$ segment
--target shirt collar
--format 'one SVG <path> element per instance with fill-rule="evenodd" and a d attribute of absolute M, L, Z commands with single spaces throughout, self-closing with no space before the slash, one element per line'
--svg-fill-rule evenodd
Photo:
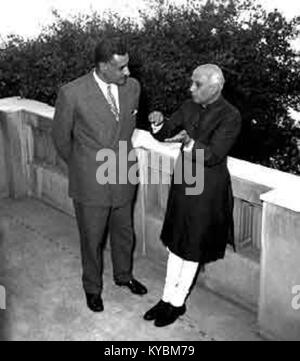
<path fill-rule="evenodd" d="M 94 70 L 93 73 L 93 75 L 96 81 L 100 86 L 100 87 L 104 87 L 106 88 L 109 84 L 105 82 L 97 75 L 96 70 Z"/>
<path fill-rule="evenodd" d="M 96 81 L 102 90 L 103 88 L 106 89 L 107 89 L 108 85 L 111 85 L 112 88 L 117 87 L 117 85 L 113 83 L 107 83 L 100 78 L 97 74 L 95 69 L 94 68 L 93 75 Z"/>
<path fill-rule="evenodd" d="M 221 94 L 218 99 L 217 99 L 212 103 L 205 105 L 206 106 L 200 105 L 203 109 L 212 109 L 216 107 L 222 103 L 223 101 L 223 97 Z"/>

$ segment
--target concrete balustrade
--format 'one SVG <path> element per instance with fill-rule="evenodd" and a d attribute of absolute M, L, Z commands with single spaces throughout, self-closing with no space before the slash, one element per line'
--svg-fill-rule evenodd
<path fill-rule="evenodd" d="M 289 339 L 300 340 L 300 304 L 297 310 L 297 295 L 295 286 L 300 285 L 300 177 L 229 157 L 228 162 L 235 199 L 235 232 L 239 251 L 235 254 L 229 249 L 224 259 L 207 266 L 205 274 L 200 274 L 199 283 L 226 297 L 232 298 L 258 313 L 258 320 L 261 331 L 280 339 Z M 67 171 L 66 166 L 56 153 L 51 140 L 51 125 L 54 112 L 54 108 L 38 102 L 16 98 L 0 99 L 0 197 L 13 197 L 31 196 L 36 197 L 72 215 L 74 214 L 72 204 L 67 194 Z M 135 209 L 135 228 L 137 239 L 137 256 L 146 255 L 163 266 L 166 259 L 166 251 L 159 240 L 169 189 L 168 181 L 172 172 L 172 166 L 168 169 L 162 167 L 156 159 L 163 157 L 175 159 L 179 149 L 154 142 L 145 131 L 136 130 L 133 140 L 140 164 L 142 179 L 150 176 L 157 180 L 156 184 L 140 184 Z"/>
<path fill-rule="evenodd" d="M 6 160 L 6 153 L 5 138 L 4 136 L 5 132 L 3 128 L 4 124 L 1 120 L 0 125 L 0 198 L 8 197 L 9 193 L 9 187 L 8 189 L 9 182 L 7 169 Z"/>
<path fill-rule="evenodd" d="M 286 190 L 274 190 L 262 196 L 264 202 L 263 211 L 262 245 L 261 268 L 260 296 L 259 303 L 259 323 L 264 331 L 272 334 L 281 339 L 299 341 L 300 339 L 300 269 L 299 265 L 300 259 L 300 204 L 299 199 L 300 187 L 294 188 L 286 184 Z"/>

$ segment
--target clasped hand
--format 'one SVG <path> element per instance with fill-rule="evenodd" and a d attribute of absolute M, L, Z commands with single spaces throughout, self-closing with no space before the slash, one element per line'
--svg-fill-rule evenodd
<path fill-rule="evenodd" d="M 192 140 L 186 131 L 187 130 L 183 130 L 179 132 L 179 133 L 172 137 L 164 140 L 166 142 L 180 142 L 186 145 Z M 160 125 L 164 122 L 164 117 L 162 113 L 158 111 L 154 111 L 150 113 L 148 119 L 151 124 L 152 125 L 156 127 Z"/>
<path fill-rule="evenodd" d="M 170 138 L 165 139 L 164 141 L 167 142 L 180 142 L 186 145 L 190 143 L 191 139 L 186 130 L 182 130 L 174 136 Z"/>

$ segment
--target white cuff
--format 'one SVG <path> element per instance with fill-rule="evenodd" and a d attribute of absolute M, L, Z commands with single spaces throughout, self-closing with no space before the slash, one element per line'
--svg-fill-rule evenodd
<path fill-rule="evenodd" d="M 195 143 L 195 142 L 192 138 L 188 144 L 184 146 L 183 150 L 187 152 L 191 152 Z"/>
<path fill-rule="evenodd" d="M 151 124 L 153 134 L 155 134 L 159 132 L 163 126 L 163 123 L 158 125 L 157 126 L 153 124 Z"/>

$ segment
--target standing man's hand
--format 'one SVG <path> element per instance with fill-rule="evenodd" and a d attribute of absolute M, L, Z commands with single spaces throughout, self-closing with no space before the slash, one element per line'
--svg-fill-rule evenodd
<path fill-rule="evenodd" d="M 155 127 L 162 125 L 164 121 L 164 117 L 163 114 L 159 111 L 154 111 L 149 114 L 148 119 L 152 126 Z"/>

